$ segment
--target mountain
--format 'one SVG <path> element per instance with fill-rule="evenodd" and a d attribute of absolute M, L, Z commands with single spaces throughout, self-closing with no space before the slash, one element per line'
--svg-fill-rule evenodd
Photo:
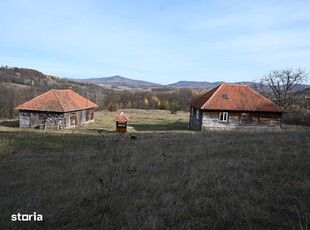
<path fill-rule="evenodd" d="M 85 79 L 70 79 L 73 80 L 81 82 L 84 82 L 96 84 L 103 86 L 109 86 L 113 88 L 118 87 L 138 88 L 150 88 L 161 87 L 161 85 L 159 84 L 154 83 L 140 80 L 135 80 L 127 78 L 117 75 L 110 77 L 93 78 Z"/>
<path fill-rule="evenodd" d="M 208 82 L 202 81 L 204 82 L 196 81 L 181 81 L 167 85 L 170 87 L 185 88 L 213 88 L 221 84 L 222 83 L 230 83 L 228 82 L 221 81 L 215 82 Z M 248 85 L 250 86 L 254 83 L 250 81 L 241 81 L 239 82 L 235 82 L 232 84 L 239 84 Z"/>
<path fill-rule="evenodd" d="M 224 82 L 223 81 L 213 82 L 208 82 L 202 81 L 204 82 L 196 81 L 181 81 L 174 83 L 166 85 L 162 85 L 155 83 L 140 80 L 136 80 L 127 78 L 117 75 L 116 76 L 108 77 L 95 78 L 83 79 L 69 79 L 75 81 L 88 83 L 97 84 L 106 88 L 119 89 L 119 90 L 126 89 L 136 89 L 140 88 L 144 89 L 149 88 L 162 88 L 160 87 L 167 88 L 187 88 L 206 89 L 213 88 Z M 243 82 L 235 82 L 235 84 L 241 84 L 250 85 L 253 83 L 249 81 L 245 81 Z"/>
<path fill-rule="evenodd" d="M 183 88 L 213 88 L 223 83 L 222 81 L 218 82 L 208 82 L 190 81 L 181 81 L 167 85 L 170 87 Z"/>

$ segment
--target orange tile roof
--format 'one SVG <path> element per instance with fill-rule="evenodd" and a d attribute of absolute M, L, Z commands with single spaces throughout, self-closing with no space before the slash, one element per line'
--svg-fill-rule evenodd
<path fill-rule="evenodd" d="M 15 108 L 15 109 L 20 110 L 42 111 L 55 112 L 66 112 L 87 109 L 97 107 L 97 105 L 89 100 L 81 96 L 70 89 L 66 90 L 57 90 L 53 89 L 38 96 L 34 98 Z"/>
<path fill-rule="evenodd" d="M 283 112 L 285 111 L 269 99 L 263 96 L 254 90 L 250 87 L 245 85 L 229 84 L 222 84 L 211 90 L 199 97 L 190 102 L 189 105 L 199 109 L 206 110 L 215 110 L 238 111 L 266 112 Z M 227 99 L 224 98 L 226 93 Z"/>
<path fill-rule="evenodd" d="M 115 121 L 122 122 L 128 122 L 129 120 L 126 115 L 122 112 L 115 118 Z"/>

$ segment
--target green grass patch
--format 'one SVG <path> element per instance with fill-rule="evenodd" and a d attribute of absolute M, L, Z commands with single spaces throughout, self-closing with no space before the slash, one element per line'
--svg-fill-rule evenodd
<path fill-rule="evenodd" d="M 92 134 L 74 133 L 69 134 L 60 132 L 56 134 L 51 132 L 34 132 L 28 131 L 26 132 L 11 132 L 7 135 L 2 133 L 0 136 L 0 154 L 5 155 L 9 154 L 13 152 L 22 151 L 30 151 L 33 153 L 38 153 L 55 152 L 72 151 L 81 150 L 81 148 L 87 148 L 90 146 L 96 145 L 101 140 L 100 136 Z"/>

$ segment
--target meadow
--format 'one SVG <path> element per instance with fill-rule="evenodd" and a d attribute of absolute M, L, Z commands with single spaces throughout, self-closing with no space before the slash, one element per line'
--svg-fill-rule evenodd
<path fill-rule="evenodd" d="M 0 123 L 0 229 L 303 229 L 308 229 L 310 218 L 310 128 L 289 127 L 285 129 L 243 130 L 196 132 L 187 129 L 188 113 L 182 112 L 172 116 L 169 111 L 139 110 L 124 110 L 129 118 L 129 132 L 137 136 L 137 140 L 131 140 L 129 134 L 119 135 L 114 132 L 115 125 L 113 120 L 119 112 L 104 111 L 96 113 L 96 123 L 74 130 L 51 131 L 24 129 L 18 129 L 16 121 L 4 121 Z M 15 213 L 34 213 L 43 214 L 43 222 L 11 222 L 11 215 Z M 97 130 L 104 130 L 100 135 Z"/>

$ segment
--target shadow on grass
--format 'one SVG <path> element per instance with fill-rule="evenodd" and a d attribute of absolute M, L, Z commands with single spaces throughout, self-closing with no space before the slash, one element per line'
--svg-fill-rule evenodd
<path fill-rule="evenodd" d="M 86 128 L 85 130 L 91 131 L 94 132 L 98 132 L 99 134 L 106 133 L 106 134 L 111 133 L 111 134 L 115 133 L 115 130 L 104 129 L 96 128 Z"/>
<path fill-rule="evenodd" d="M 19 121 L 17 120 L 13 120 L 9 121 L 4 121 L 0 122 L 0 126 L 9 127 L 10 128 L 15 127 L 19 127 Z"/>
<path fill-rule="evenodd" d="M 128 126 L 134 127 L 133 128 L 137 131 L 167 131 L 188 130 L 187 125 L 189 124 L 186 122 L 182 122 L 176 121 L 178 122 L 159 124 L 151 124 L 147 123 L 141 124 L 135 124 L 133 123 Z"/>

